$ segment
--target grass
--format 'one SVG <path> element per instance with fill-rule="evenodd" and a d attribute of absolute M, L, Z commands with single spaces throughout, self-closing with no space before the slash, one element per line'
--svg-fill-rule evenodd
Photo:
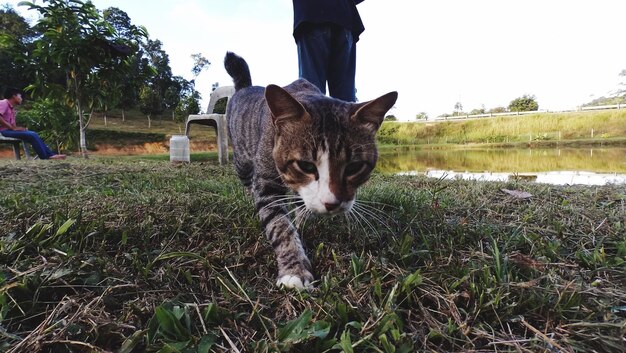
<path fill-rule="evenodd" d="M 499 146 L 517 144 L 542 144 L 548 146 L 575 140 L 575 145 L 586 144 L 594 140 L 596 144 L 611 143 L 626 144 L 626 140 L 623 139 L 626 134 L 626 110 L 593 111 L 570 113 L 543 113 L 524 116 L 502 117 L 429 123 L 407 123 L 385 122 L 382 126 L 378 136 L 381 143 L 398 144 L 432 144 L 436 145 L 473 143 L 478 144 L 493 144 Z"/>
<path fill-rule="evenodd" d="M 587 187 L 559 187 L 521 182 L 491 183 L 434 180 L 421 177 L 374 175 L 359 197 L 373 208 L 357 225 L 341 219 L 322 219 L 306 222 L 303 239 L 316 271 L 316 289 L 310 293 L 276 289 L 274 254 L 263 236 L 251 202 L 230 167 L 218 167 L 212 161 L 173 166 L 164 161 L 132 158 L 51 161 L 0 161 L 0 351 L 13 352 L 278 352 L 366 352 L 488 352 L 617 352 L 626 350 L 626 196 L 623 186 Z M 532 193 L 531 199 L 514 199 L 500 191 L 503 187 Z"/>
<path fill-rule="evenodd" d="M 94 153 L 102 155 L 119 154 L 125 155 L 148 154 L 164 154 L 169 153 L 169 140 L 172 135 L 185 134 L 185 126 L 184 122 L 173 121 L 170 115 L 166 114 L 153 119 L 149 127 L 147 118 L 141 113 L 137 111 L 126 112 L 124 121 L 120 111 L 115 110 L 108 113 L 106 125 L 102 113 L 94 114 L 87 136 L 89 147 L 93 149 Z M 213 128 L 194 124 L 190 130 L 190 142 L 192 151 L 209 151 L 216 150 L 216 136 Z"/>

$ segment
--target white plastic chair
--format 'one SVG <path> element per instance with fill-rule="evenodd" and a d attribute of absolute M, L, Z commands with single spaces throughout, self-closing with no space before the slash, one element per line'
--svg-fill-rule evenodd
<path fill-rule="evenodd" d="M 11 144 L 13 148 L 16 160 L 20 160 L 21 159 L 20 154 L 20 145 L 22 145 L 26 159 L 30 159 L 30 156 L 26 143 L 19 139 L 15 138 L 6 137 L 1 134 L 0 135 L 0 143 L 2 143 Z"/>
<path fill-rule="evenodd" d="M 218 149 L 218 158 L 221 165 L 228 163 L 228 136 L 226 114 L 221 114 L 213 113 L 216 102 L 220 99 L 225 97 L 229 100 L 235 92 L 235 88 L 232 86 L 217 87 L 210 95 L 210 99 L 206 114 L 196 115 L 189 115 L 186 122 L 185 134 L 189 137 L 190 124 L 199 124 L 214 127 L 216 132 Z"/>

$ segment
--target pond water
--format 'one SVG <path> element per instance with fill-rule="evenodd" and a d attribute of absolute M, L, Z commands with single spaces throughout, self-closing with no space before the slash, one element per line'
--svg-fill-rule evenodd
<path fill-rule="evenodd" d="M 431 177 L 452 179 L 456 178 L 492 181 L 503 181 L 515 179 L 533 180 L 537 182 L 563 185 L 568 184 L 599 185 L 610 184 L 626 184 L 626 148 L 610 147 L 612 148 L 574 148 L 552 149 L 454 149 L 438 150 L 410 148 L 391 151 L 381 150 L 377 170 L 389 174 L 424 174 Z"/>

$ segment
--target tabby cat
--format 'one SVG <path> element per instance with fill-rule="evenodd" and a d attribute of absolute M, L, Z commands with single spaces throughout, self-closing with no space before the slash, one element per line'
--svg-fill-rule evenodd
<path fill-rule="evenodd" d="M 311 264 L 305 253 L 296 227 L 291 219 L 288 204 L 293 203 L 301 205 L 297 210 L 318 215 L 333 215 L 349 212 L 354 204 L 358 187 L 367 181 L 377 161 L 375 135 L 383 120 L 385 114 L 395 103 L 398 92 L 391 92 L 369 102 L 351 103 L 331 98 L 322 94 L 318 88 L 302 78 L 282 88 L 275 85 L 264 87 L 252 86 L 248 64 L 240 57 L 228 51 L 225 58 L 225 68 L 233 79 L 236 91 L 228 103 L 227 111 L 229 137 L 233 147 L 236 172 L 243 183 L 253 194 L 255 206 L 266 235 L 276 254 L 278 269 L 277 286 L 304 288 L 310 287 L 313 277 Z"/>

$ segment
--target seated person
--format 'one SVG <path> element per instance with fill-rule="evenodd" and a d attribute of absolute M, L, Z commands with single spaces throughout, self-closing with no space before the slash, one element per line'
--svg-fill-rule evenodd
<path fill-rule="evenodd" d="M 54 153 L 42 140 L 37 133 L 27 130 L 26 128 L 17 126 L 15 120 L 15 106 L 20 105 L 22 102 L 21 92 L 19 90 L 12 88 L 6 88 L 4 95 L 4 99 L 0 101 L 0 134 L 6 137 L 17 138 L 30 143 L 40 159 L 65 159 L 67 155 Z"/>

